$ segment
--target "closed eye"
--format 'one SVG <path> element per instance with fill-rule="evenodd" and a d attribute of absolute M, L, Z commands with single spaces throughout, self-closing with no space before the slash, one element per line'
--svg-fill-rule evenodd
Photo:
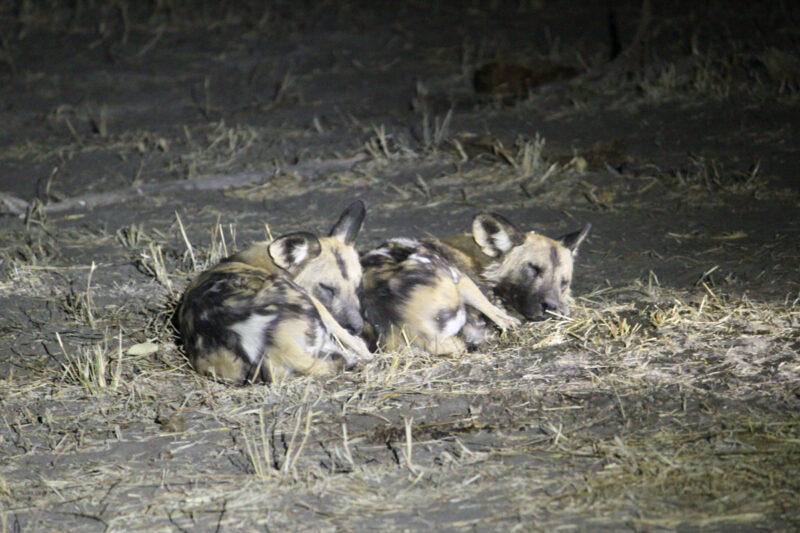
<path fill-rule="evenodd" d="M 328 284 L 324 283 L 320 283 L 318 286 L 320 293 L 326 297 L 331 298 L 335 297 L 338 292 L 336 288 Z"/>
<path fill-rule="evenodd" d="M 537 266 L 530 262 L 529 262 L 525 264 L 532 278 L 538 277 L 541 271 L 541 267 Z"/>
<path fill-rule="evenodd" d="M 561 282 L 561 286 L 562 290 L 567 288 L 569 285 L 569 280 L 562 280 Z"/>

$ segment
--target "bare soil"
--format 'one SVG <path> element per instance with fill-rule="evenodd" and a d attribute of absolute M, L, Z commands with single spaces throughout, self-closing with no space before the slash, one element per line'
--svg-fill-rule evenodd
<path fill-rule="evenodd" d="M 243 530 L 339 531 L 406 530 L 469 531 L 794 531 L 800 528 L 800 271 L 800 141 L 800 10 L 790 2 L 554 3 L 538 0 L 507 2 L 213 2 L 200 0 L 55 2 L 28 0 L 0 6 L 0 416 L 0 531 Z M 364 249 L 389 236 L 445 235 L 465 231 L 476 211 L 496 210 L 526 229 L 556 236 L 591 222 L 594 228 L 577 261 L 572 318 L 526 325 L 477 351 L 456 357 L 433 357 L 410 350 L 384 354 L 326 382 L 297 376 L 268 386 L 234 387 L 198 376 L 185 362 L 170 319 L 183 287 L 197 272 L 250 241 L 298 229 L 324 231 L 344 206 L 356 196 L 368 203 L 368 218 L 358 244 Z M 473 74 L 488 63 L 513 64 L 519 78 L 476 93 Z"/>

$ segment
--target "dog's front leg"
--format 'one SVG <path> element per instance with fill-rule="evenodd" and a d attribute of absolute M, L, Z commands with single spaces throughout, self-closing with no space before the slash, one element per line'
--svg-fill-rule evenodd
<path fill-rule="evenodd" d="M 520 321 L 506 312 L 506 311 L 496 306 L 489 301 L 472 279 L 467 276 L 462 275 L 457 283 L 458 290 L 463 302 L 467 305 L 476 309 L 482 313 L 503 330 L 519 325 Z"/>
<path fill-rule="evenodd" d="M 309 295 L 323 322 L 337 339 L 342 344 L 357 354 L 360 359 L 366 361 L 371 360 L 372 354 L 369 350 L 364 340 L 351 334 L 343 328 L 324 306 L 314 296 Z M 345 349 L 343 354 L 349 367 L 359 362 Z"/>

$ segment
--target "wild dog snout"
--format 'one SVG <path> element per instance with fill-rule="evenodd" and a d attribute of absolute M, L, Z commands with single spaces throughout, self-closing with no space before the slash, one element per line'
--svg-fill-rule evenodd
<path fill-rule="evenodd" d="M 358 335 L 364 330 L 364 323 L 359 310 L 357 309 L 349 309 L 346 313 L 341 316 L 336 318 L 348 332 L 354 335 Z"/>

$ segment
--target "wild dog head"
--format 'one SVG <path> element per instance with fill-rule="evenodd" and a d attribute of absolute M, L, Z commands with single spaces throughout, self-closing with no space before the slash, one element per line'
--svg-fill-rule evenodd
<path fill-rule="evenodd" d="M 532 232 L 519 232 L 508 220 L 494 213 L 481 213 L 474 218 L 472 228 L 474 241 L 487 258 L 483 276 L 500 298 L 529 320 L 542 320 L 554 314 L 568 316 L 570 311 L 570 287 L 573 271 L 573 261 L 579 247 L 591 228 L 590 224 L 575 232 L 553 239 Z"/>
<path fill-rule="evenodd" d="M 302 232 L 288 234 L 278 238 L 269 244 L 268 251 L 273 263 L 287 271 L 296 283 L 305 289 L 322 303 L 345 329 L 354 334 L 359 334 L 363 329 L 363 322 L 360 311 L 359 291 L 362 278 L 362 270 L 358 255 L 353 244 L 363 224 L 365 216 L 365 207 L 363 201 L 357 200 L 348 206 L 331 229 L 327 237 L 318 237 L 310 233 Z"/>

